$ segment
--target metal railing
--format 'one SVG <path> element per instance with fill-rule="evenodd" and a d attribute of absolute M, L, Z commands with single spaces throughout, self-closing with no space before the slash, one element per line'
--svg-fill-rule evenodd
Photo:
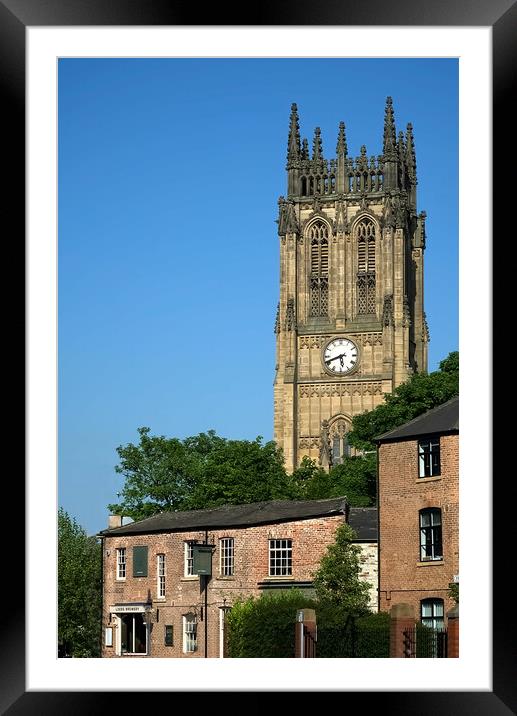
<path fill-rule="evenodd" d="M 404 631 L 404 656 L 407 658 L 447 658 L 447 629 L 427 627 L 423 625 L 418 625 Z"/>

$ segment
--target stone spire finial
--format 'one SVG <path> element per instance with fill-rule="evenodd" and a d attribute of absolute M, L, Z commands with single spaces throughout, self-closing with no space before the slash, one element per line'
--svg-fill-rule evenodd
<path fill-rule="evenodd" d="M 406 163 L 410 180 L 414 183 L 416 183 L 416 156 L 414 142 L 412 123 L 407 123 L 406 140 L 405 144 L 406 148 Z"/>
<path fill-rule="evenodd" d="M 313 154 L 312 159 L 315 160 L 323 159 L 323 153 L 321 135 L 321 131 L 320 127 L 316 127 L 314 131 L 313 146 Z"/>
<path fill-rule="evenodd" d="M 338 157 L 340 156 L 347 157 L 347 145 L 345 131 L 345 124 L 342 120 L 339 124 L 339 128 L 337 146 L 336 150 Z"/>
<path fill-rule="evenodd" d="M 406 147 L 405 144 L 404 135 L 402 131 L 399 131 L 398 136 L 397 149 L 398 153 L 399 163 L 402 162 L 403 165 L 405 162 Z"/>
<path fill-rule="evenodd" d="M 309 158 L 309 153 L 308 142 L 307 138 L 304 138 L 302 144 L 301 155 L 301 159 L 304 160 L 308 160 Z"/>
<path fill-rule="evenodd" d="M 300 138 L 298 114 L 296 103 L 292 103 L 291 108 L 288 141 L 288 151 L 287 158 L 288 162 L 296 160 L 300 157 Z"/>
<path fill-rule="evenodd" d="M 383 148 L 383 152 L 385 156 L 395 153 L 396 149 L 396 133 L 393 108 L 392 105 L 392 99 L 389 95 L 386 101 L 384 125 Z"/>

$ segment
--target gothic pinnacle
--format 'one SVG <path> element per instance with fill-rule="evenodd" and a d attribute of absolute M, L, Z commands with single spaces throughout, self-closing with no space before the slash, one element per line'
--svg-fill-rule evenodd
<path fill-rule="evenodd" d="M 347 147 L 345 131 L 345 124 L 342 120 L 339 124 L 339 131 L 338 135 L 337 148 L 336 150 L 338 157 L 341 156 L 347 157 Z"/>
<path fill-rule="evenodd" d="M 402 171 L 406 163 L 406 148 L 403 131 L 399 131 L 398 136 L 397 148 L 400 171 Z"/>
<path fill-rule="evenodd" d="M 308 140 L 305 137 L 302 142 L 301 157 L 302 160 L 308 160 L 309 158 Z"/>
<path fill-rule="evenodd" d="M 314 132 L 313 145 L 313 153 L 312 160 L 318 160 L 323 158 L 322 142 L 321 137 L 321 131 L 320 127 L 316 127 Z"/>
<path fill-rule="evenodd" d="M 414 143 L 412 123 L 407 123 L 406 142 L 406 161 L 408 168 L 409 173 L 412 179 L 416 182 L 416 156 Z"/>
<path fill-rule="evenodd" d="M 392 99 L 389 95 L 386 101 L 384 125 L 383 150 L 384 155 L 393 153 L 396 149 L 396 133 L 393 108 L 392 105 Z"/>
<path fill-rule="evenodd" d="M 287 160 L 290 161 L 297 160 L 300 155 L 300 139 L 298 115 L 296 102 L 291 105 L 290 123 L 289 127 Z"/>

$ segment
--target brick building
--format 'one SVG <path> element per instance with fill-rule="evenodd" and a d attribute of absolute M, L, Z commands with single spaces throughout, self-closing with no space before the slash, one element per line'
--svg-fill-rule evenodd
<path fill-rule="evenodd" d="M 379 454 L 378 502 L 379 520 L 379 609 L 387 612 L 395 603 L 406 603 L 413 605 L 417 619 L 430 626 L 444 626 L 447 611 L 455 605 L 447 594 L 451 584 L 459 579 L 459 399 L 456 397 L 409 422 L 377 438 Z"/>
<path fill-rule="evenodd" d="M 223 657 L 225 613 L 239 597 L 257 596 L 265 590 L 298 587 L 312 596 L 312 577 L 340 525 L 347 519 L 357 533 L 357 539 L 364 553 L 362 577 L 370 582 L 372 606 L 377 603 L 377 517 L 375 508 L 348 508 L 345 497 L 312 501 L 276 501 L 185 512 L 162 513 L 141 521 L 115 527 L 113 517 L 110 528 L 101 532 L 103 561 L 103 657 L 131 656 L 174 657 Z M 208 545 L 208 563 L 211 555 L 211 576 L 197 575 L 198 567 L 206 567 L 207 548 L 202 545 Z"/>

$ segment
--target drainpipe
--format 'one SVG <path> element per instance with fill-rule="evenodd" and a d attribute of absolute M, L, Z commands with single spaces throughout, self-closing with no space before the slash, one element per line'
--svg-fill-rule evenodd
<path fill-rule="evenodd" d="M 208 596 L 207 592 L 209 575 L 203 575 L 204 579 L 204 630 L 205 658 L 208 658 L 208 625 L 207 621 L 208 613 Z M 208 530 L 205 530 L 205 544 L 208 544 Z"/>
<path fill-rule="evenodd" d="M 378 603 L 378 612 L 380 612 L 381 590 L 380 592 L 381 576 L 381 554 L 380 531 L 380 478 L 379 449 L 380 445 L 377 441 L 376 452 L 377 450 L 376 480 L 377 485 L 377 499 L 376 497 L 378 517 L 377 524 L 378 561 L 378 595 L 377 599 Z"/>
<path fill-rule="evenodd" d="M 100 630 L 100 641 L 99 645 L 100 651 L 100 657 L 102 657 L 103 645 L 103 630 L 104 608 L 104 558 L 105 540 L 101 535 L 100 539 L 101 543 L 101 573 L 100 578 L 101 600 Z"/>

